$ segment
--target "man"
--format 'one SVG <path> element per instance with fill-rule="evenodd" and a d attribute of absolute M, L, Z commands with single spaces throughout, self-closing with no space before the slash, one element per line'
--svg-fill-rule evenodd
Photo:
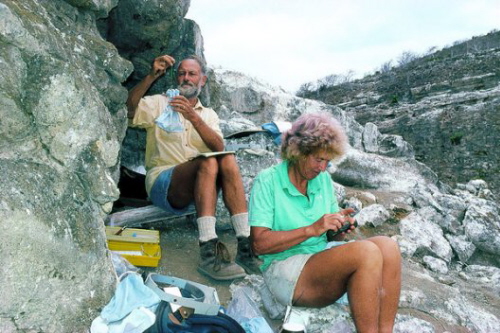
<path fill-rule="evenodd" d="M 154 59 L 150 73 L 129 92 L 127 103 L 128 117 L 131 121 L 131 126 L 145 128 L 147 132 L 146 153 L 146 189 L 153 204 L 175 214 L 182 214 L 194 206 L 196 208 L 201 260 L 197 270 L 217 280 L 227 280 L 242 277 L 247 273 L 258 273 L 260 262 L 252 253 L 249 240 L 250 231 L 248 223 L 247 206 L 242 182 L 235 156 L 231 154 L 194 158 L 199 152 L 224 151 L 224 144 L 217 114 L 212 109 L 204 107 L 198 99 L 199 94 L 207 79 L 205 65 L 202 59 L 196 56 L 191 56 L 180 62 L 177 71 L 177 79 L 180 96 L 173 97 L 169 102 L 165 95 L 144 96 L 150 86 L 170 68 L 174 65 L 175 59 L 167 54 Z M 218 189 L 222 190 L 224 203 L 231 216 L 231 221 L 238 240 L 236 263 L 231 262 L 227 248 L 218 240 L 215 228 L 215 213 Z M 158 126 L 155 121 L 168 104 L 179 116 L 184 129 L 180 132 L 168 132 Z"/>

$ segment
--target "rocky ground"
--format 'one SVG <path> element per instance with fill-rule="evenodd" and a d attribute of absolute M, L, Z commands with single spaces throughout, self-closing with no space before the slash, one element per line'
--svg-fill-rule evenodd
<path fill-rule="evenodd" d="M 431 310 L 434 302 L 436 310 L 448 302 L 450 307 L 458 306 L 452 302 L 457 298 L 458 291 L 470 303 L 462 305 L 470 307 L 487 308 L 493 314 L 500 316 L 500 299 L 494 289 L 472 280 L 466 280 L 457 273 L 451 270 L 446 276 L 430 276 L 423 267 L 406 259 L 403 264 L 403 270 L 402 293 L 398 317 L 401 327 L 396 327 L 395 332 L 412 332 L 405 330 L 409 327 L 408 318 L 416 318 L 425 321 L 434 327 L 428 331 L 437 333 L 444 332 L 465 333 L 473 332 L 466 328 L 466 323 L 454 323 L 444 320 L 442 315 Z M 162 256 L 158 268 L 141 268 L 147 272 L 151 272 L 183 278 L 213 287 L 217 290 L 222 305 L 227 307 L 231 299 L 231 284 L 246 283 L 241 279 L 237 281 L 220 282 L 199 274 L 196 269 L 198 263 L 199 251 L 196 225 L 188 218 L 178 218 L 180 219 L 156 223 L 153 227 L 161 232 L 161 240 Z M 230 253 L 234 256 L 236 249 L 236 241 L 233 230 L 219 230 L 218 234 L 222 241 L 228 246 Z M 360 239 L 370 236 L 374 230 L 366 228 L 358 232 L 353 238 Z M 280 321 L 266 318 L 276 332 L 281 323 Z M 352 327 L 345 326 L 342 332 L 351 333 Z M 426 290 L 427 297 L 421 297 L 418 290 Z"/>
<path fill-rule="evenodd" d="M 431 311 L 428 311 L 430 304 L 435 303 L 437 307 L 449 302 L 448 307 L 454 306 L 452 299 L 456 298 L 457 291 L 460 290 L 461 295 L 468 300 L 467 304 L 462 304 L 462 306 L 487 308 L 493 314 L 497 316 L 500 314 L 500 303 L 498 295 L 491 289 L 473 281 L 466 281 L 453 272 L 444 277 L 438 277 L 435 279 L 431 279 L 425 274 L 418 274 L 418 272 L 422 272 L 422 268 L 408 261 L 403 261 L 403 267 L 402 296 L 398 315 L 408 315 L 415 318 L 421 319 L 433 325 L 435 332 L 470 333 L 474 331 L 465 327 L 466 323 L 460 323 L 456 324 L 448 322 Z M 432 299 L 428 299 L 424 301 L 427 305 L 418 306 L 414 307 L 415 301 L 410 299 L 415 286 L 422 290 L 426 290 L 426 295 L 432 295 Z"/>
<path fill-rule="evenodd" d="M 167 222 L 161 222 L 154 225 L 154 229 L 160 230 L 161 240 L 162 257 L 157 268 L 141 268 L 147 272 L 154 272 L 160 274 L 173 276 L 189 280 L 207 285 L 216 289 L 220 300 L 221 305 L 227 308 L 232 296 L 230 287 L 233 282 L 239 282 L 238 280 L 230 281 L 217 281 L 210 278 L 197 272 L 197 268 L 199 256 L 198 236 L 198 232 L 194 222 L 189 218 L 181 218 Z M 225 229 L 217 232 L 222 242 L 227 246 L 234 260 L 237 246 L 234 231 Z M 279 327 L 280 321 L 268 319 L 268 321 L 273 328 Z"/>
<path fill-rule="evenodd" d="M 231 281 L 226 282 L 216 281 L 197 272 L 197 268 L 199 256 L 198 236 L 198 232 L 194 223 L 188 218 L 181 218 L 167 223 L 159 223 L 154 226 L 155 230 L 160 230 L 161 240 L 162 257 L 157 268 L 145 268 L 145 270 L 161 274 L 174 276 L 200 283 L 216 288 L 222 305 L 227 306 L 231 298 L 231 294 L 229 288 Z M 236 252 L 236 239 L 232 230 L 218 231 L 219 238 L 227 245 L 230 252 L 233 258 Z"/>

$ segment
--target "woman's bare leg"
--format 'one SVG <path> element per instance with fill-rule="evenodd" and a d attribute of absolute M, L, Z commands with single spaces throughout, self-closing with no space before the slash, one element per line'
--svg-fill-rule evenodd
<path fill-rule="evenodd" d="M 375 243 L 367 241 L 356 241 L 315 254 L 307 262 L 298 280 L 294 294 L 294 304 L 301 306 L 322 307 L 333 303 L 347 291 L 355 325 L 358 332 L 378 332 L 379 328 L 380 302 L 380 292 L 382 288 L 383 256 L 381 251 Z"/>
<path fill-rule="evenodd" d="M 366 239 L 377 245 L 381 251 L 383 259 L 382 280 L 382 287 L 380 303 L 379 328 L 379 332 L 392 332 L 396 315 L 398 309 L 401 285 L 401 260 L 400 251 L 397 243 L 390 238 L 382 236 Z"/>

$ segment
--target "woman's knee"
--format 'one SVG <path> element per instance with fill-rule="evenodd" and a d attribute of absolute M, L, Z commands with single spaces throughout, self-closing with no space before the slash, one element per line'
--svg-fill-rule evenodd
<path fill-rule="evenodd" d="M 353 243 L 354 247 L 352 251 L 352 255 L 353 259 L 357 260 L 359 264 L 363 265 L 378 266 L 382 267 L 383 259 L 383 255 L 381 249 L 374 243 L 367 240 L 360 240 L 362 241 L 357 241 Z"/>
<path fill-rule="evenodd" d="M 380 250 L 382 254 L 384 263 L 388 264 L 392 267 L 400 267 L 401 261 L 401 254 L 398 243 L 389 237 L 385 236 L 376 236 L 367 240 L 374 243 Z"/>
<path fill-rule="evenodd" d="M 387 255 L 400 256 L 400 251 L 399 246 L 397 242 L 391 238 L 386 236 L 377 236 L 369 239 L 368 240 L 373 242 L 374 243 L 380 248 L 384 255 Z"/>

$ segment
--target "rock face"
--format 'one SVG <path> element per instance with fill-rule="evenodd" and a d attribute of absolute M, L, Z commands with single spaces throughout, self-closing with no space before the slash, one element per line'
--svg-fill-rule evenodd
<path fill-rule="evenodd" d="M 194 21 L 184 18 L 191 0 L 174 0 L 150 1 L 120 0 L 115 8 L 111 11 L 109 16 L 98 21 L 99 30 L 104 37 L 116 46 L 121 55 L 132 62 L 134 70 L 124 85 L 129 89 L 133 87 L 149 73 L 153 59 L 158 56 L 168 54 L 178 60 L 193 54 L 203 57 L 203 39 L 199 27 Z M 122 165 L 134 170 L 144 172 L 143 165 L 144 161 L 145 131 L 128 127 L 126 136 L 124 140 L 122 154 Z M 176 81 L 170 70 L 151 87 L 148 94 L 164 93 L 167 89 L 176 87 Z M 202 100 L 206 105 L 208 102 L 208 93 L 204 91 Z"/>
<path fill-rule="evenodd" d="M 160 0 L 148 1 L 120 0 L 115 8 L 111 11 L 109 17 L 99 20 L 99 29 L 105 38 L 116 46 L 122 56 L 132 61 L 135 69 L 126 83 L 127 87 L 131 88 L 149 72 L 153 58 L 167 53 L 177 59 L 181 59 L 187 55 L 196 54 L 203 57 L 203 40 L 199 27 L 194 21 L 184 18 L 191 0 Z M 170 76 L 170 71 L 150 89 L 150 93 L 161 93 L 176 85 L 174 78 Z"/>
<path fill-rule="evenodd" d="M 0 308 L 0 332 L 85 332 L 101 307 L 108 302 L 114 291 L 116 279 L 106 248 L 103 219 L 119 195 L 116 185 L 116 171 L 119 164 L 120 146 L 126 127 L 124 102 L 128 92 L 120 85 L 132 71 L 131 64 L 119 56 L 116 47 L 102 39 L 96 27 L 96 17 L 105 16 L 116 3 L 112 1 L 5 1 L 0 4 L 0 74 L 0 171 L 2 175 L 0 186 L 0 223 L 3 239 L 0 243 L 0 286 L 2 297 Z"/>
<path fill-rule="evenodd" d="M 309 91 L 303 91 L 302 95 L 340 106 L 362 124 L 372 123 L 376 125 L 381 133 L 400 135 L 413 146 L 417 160 L 429 166 L 439 175 L 440 179 L 451 185 L 477 178 L 486 180 L 495 194 L 500 195 L 500 180 L 496 176 L 500 170 L 500 157 L 497 146 L 500 139 L 500 115 L 498 111 L 500 103 L 500 31 L 495 31 L 483 36 L 477 37 L 416 59 L 406 64 L 368 76 L 362 79 L 330 87 L 325 86 Z"/>
<path fill-rule="evenodd" d="M 191 52 L 203 56 L 202 36 L 195 22 L 183 19 L 190 1 L 76 0 L 61 1 L 7 0 L 0 3 L 0 72 L 2 76 L 0 83 L 0 168 L 2 172 L 0 214 L 3 240 L 0 244 L 1 275 L 0 332 L 86 332 L 92 320 L 112 296 L 116 279 L 106 250 L 103 220 L 119 195 L 117 185 L 119 164 L 140 168 L 143 159 L 144 132 L 126 130 L 125 103 L 127 92 L 123 85 L 131 87 L 146 74 L 154 57 L 165 52 L 179 59 Z M 415 159 L 420 153 L 401 135 L 385 133 L 376 121 L 361 123 L 339 107 L 293 96 L 236 72 L 213 68 L 203 101 L 218 110 L 225 135 L 275 120 L 292 121 L 304 112 L 326 111 L 338 118 L 348 133 L 351 150 L 341 162 L 329 169 L 342 205 L 356 208 L 361 226 L 356 237 L 368 237 L 375 234 L 389 235 L 398 241 L 405 259 L 403 289 L 395 332 L 434 332 L 440 330 L 486 332 L 500 332 L 499 262 L 500 212 L 497 198 L 483 179 L 467 180 L 454 186 L 445 185 L 433 170 Z M 247 195 L 256 173 L 279 160 L 278 150 L 269 134 L 260 133 L 226 141 L 236 147 Z M 345 333 L 353 326 L 348 313 L 342 308 L 327 312 L 314 312 L 312 327 L 331 324 L 331 317 Z M 168 73 L 151 88 L 150 93 L 162 92 L 174 84 Z M 220 220 L 228 219 L 219 208 Z"/>

